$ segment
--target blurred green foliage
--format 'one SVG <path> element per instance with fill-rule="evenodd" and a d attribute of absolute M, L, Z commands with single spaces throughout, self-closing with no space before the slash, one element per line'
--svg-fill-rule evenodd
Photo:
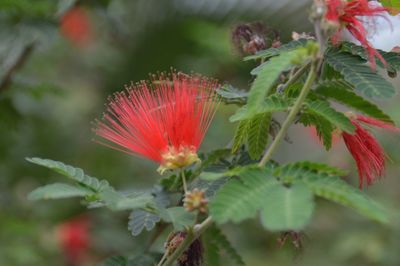
<path fill-rule="evenodd" d="M 58 160 L 81 167 L 90 174 L 109 180 L 114 186 L 131 188 L 146 187 L 158 180 L 154 164 L 103 147 L 92 142 L 91 121 L 100 116 L 108 94 L 122 89 L 124 84 L 146 78 L 150 72 L 167 71 L 172 67 L 186 72 L 195 71 L 230 83 L 240 88 L 248 88 L 252 79 L 249 73 L 254 66 L 251 62 L 243 62 L 231 44 L 230 31 L 234 25 L 243 21 L 261 20 L 278 27 L 284 39 L 289 39 L 292 30 L 301 31 L 309 29 L 305 8 L 308 1 L 236 1 L 220 0 L 216 1 L 98 0 L 83 1 L 71 0 L 0 0 L 0 247 L 0 265 L 14 266 L 37 265 L 63 265 L 61 248 L 57 242 L 56 232 L 58 224 L 83 212 L 88 212 L 91 220 L 91 247 L 87 265 L 93 265 L 109 255 L 141 253 L 147 232 L 133 238 L 127 228 L 128 213 L 110 213 L 106 210 L 85 210 L 76 200 L 36 203 L 29 202 L 25 196 L 36 186 L 57 181 L 57 177 L 49 171 L 29 164 L 23 158 L 37 156 Z M 397 219 L 388 227 L 372 223 L 341 207 L 323 202 L 319 206 L 315 218 L 303 237 L 305 248 L 301 251 L 294 250 L 289 239 L 283 249 L 277 246 L 277 234 L 267 234 L 257 222 L 246 222 L 236 226 L 225 226 L 224 231 L 243 256 L 248 265 L 399 265 L 400 226 Z M 294 151 L 289 144 L 284 144 L 276 160 L 316 159 L 351 169 L 353 164 L 340 145 L 329 154 L 323 151 L 323 147 L 311 139 L 309 132 L 298 126 L 289 133 L 293 142 L 301 143 L 298 150 Z M 368 191 L 393 209 L 393 216 L 397 216 L 400 199 L 397 176 L 400 158 L 392 143 L 398 142 L 398 137 L 385 138 L 385 146 L 396 167 L 388 171 L 387 178 Z M 82 7 L 90 22 L 91 40 L 83 46 L 66 36 L 61 19 L 75 5 Z M 227 121 L 234 110 L 222 106 L 201 149 L 205 151 L 226 146 L 233 137 L 234 126 Z M 398 107 L 383 106 L 396 114 L 393 119 L 399 121 Z M 163 242 L 159 240 L 153 247 L 161 251 Z"/>

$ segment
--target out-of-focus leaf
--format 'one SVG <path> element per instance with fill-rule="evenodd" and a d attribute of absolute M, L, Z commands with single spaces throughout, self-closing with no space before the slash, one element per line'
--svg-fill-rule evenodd
<path fill-rule="evenodd" d="M 98 180 L 97 178 L 86 175 L 82 169 L 70 166 L 58 161 L 53 161 L 55 160 L 36 158 L 26 158 L 26 160 L 32 163 L 42 166 L 46 167 L 67 177 L 77 182 L 83 186 L 88 188 L 96 192 L 100 192 L 111 187 L 108 182 L 104 180 Z"/>
<path fill-rule="evenodd" d="M 128 266 L 128 259 L 126 257 L 120 256 L 113 256 L 106 259 L 97 266 Z"/>
<path fill-rule="evenodd" d="M 268 229 L 272 231 L 290 231 L 288 230 L 298 231 L 304 228 L 304 227 L 309 221 L 313 212 L 314 208 L 313 194 L 309 188 L 302 184 L 295 184 L 290 187 L 286 187 L 281 185 L 276 185 L 269 190 L 264 197 L 265 203 L 261 211 L 261 220 L 263 225 Z"/>
<path fill-rule="evenodd" d="M 175 229 L 176 230 L 180 231 L 185 229 L 185 227 L 191 226 L 194 224 L 195 220 L 195 214 L 191 212 L 186 211 L 185 208 L 181 207 L 172 207 L 161 211 L 160 215 L 164 221 L 172 223 Z"/>
<path fill-rule="evenodd" d="M 83 187 L 79 187 L 73 186 L 67 184 L 59 183 L 54 183 L 37 188 L 28 195 L 29 200 L 52 199 L 57 199 L 75 197 L 83 197 L 88 196 L 93 194 L 93 191 L 90 190 Z"/>
<path fill-rule="evenodd" d="M 138 235 L 145 229 L 150 232 L 160 220 L 161 218 L 156 214 L 141 210 L 135 210 L 133 211 L 132 211 L 129 217 L 128 228 L 131 232 L 133 236 L 137 236 Z"/>
<path fill-rule="evenodd" d="M 298 39 L 300 40 L 295 40 L 283 45 L 278 48 L 271 48 L 257 52 L 257 54 L 245 57 L 244 59 L 245 61 L 249 60 L 260 59 L 266 59 L 271 57 L 276 56 L 284 52 L 296 49 L 296 48 L 304 46 L 307 42 L 307 39 Z"/>

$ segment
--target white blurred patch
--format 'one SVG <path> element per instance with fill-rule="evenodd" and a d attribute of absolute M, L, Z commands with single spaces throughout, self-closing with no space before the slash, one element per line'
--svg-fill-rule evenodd
<path fill-rule="evenodd" d="M 368 17 L 360 17 L 364 25 L 367 30 L 368 34 L 367 38 L 374 48 L 383 50 L 384 51 L 390 51 L 397 46 L 400 46 L 400 15 L 394 16 L 391 15 L 387 12 L 381 12 L 382 16 Z M 346 30 L 344 30 L 342 36 L 343 39 L 354 43 L 359 45 L 360 43 Z M 368 4 L 375 6 L 380 6 L 381 4 L 375 1 L 372 1 Z"/>

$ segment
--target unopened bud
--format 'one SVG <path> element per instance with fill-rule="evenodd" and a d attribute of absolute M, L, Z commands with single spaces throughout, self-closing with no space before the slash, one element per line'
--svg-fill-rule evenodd
<path fill-rule="evenodd" d="M 205 197 L 205 191 L 197 189 L 194 189 L 194 190 L 187 192 L 184 199 L 184 206 L 186 210 L 190 212 L 192 211 L 196 211 L 196 210 L 203 213 L 207 212 L 207 209 L 208 201 Z"/>

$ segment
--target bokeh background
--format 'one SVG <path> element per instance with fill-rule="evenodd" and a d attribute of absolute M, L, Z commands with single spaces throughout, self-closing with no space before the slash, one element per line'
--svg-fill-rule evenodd
<path fill-rule="evenodd" d="M 27 200 L 27 194 L 36 187 L 63 178 L 56 174 L 26 162 L 24 158 L 35 156 L 57 160 L 82 168 L 91 175 L 106 179 L 117 188 L 146 188 L 157 182 L 156 165 L 101 146 L 92 141 L 91 121 L 101 116 L 108 95 L 123 88 L 124 84 L 147 78 L 149 73 L 168 70 L 172 67 L 185 72 L 198 72 L 247 90 L 252 80 L 249 71 L 256 66 L 253 62 L 243 62 L 240 55 L 232 46 L 231 31 L 238 23 L 260 21 L 280 32 L 283 41 L 290 40 L 292 31 L 303 32 L 312 30 L 307 18 L 307 10 L 312 1 L 268 0 L 84 0 L 0 0 L 0 265 L 11 266 L 46 265 L 67 265 L 67 248 L 61 244 L 62 236 L 68 229 L 70 219 L 85 220 L 72 233 L 83 230 L 88 240 L 81 265 L 94 265 L 106 257 L 115 254 L 132 254 L 142 252 L 148 233 L 133 237 L 127 229 L 128 212 L 112 213 L 106 209 L 87 210 L 76 200 L 33 202 Z M 278 235 L 266 232 L 257 222 L 245 222 L 238 225 L 227 225 L 222 228 L 248 264 L 254 266 L 277 265 L 361 265 L 400 265 L 400 223 L 395 217 L 400 206 L 399 153 L 400 136 L 391 134 L 379 135 L 390 159 L 387 176 L 366 192 L 393 211 L 393 222 L 388 226 L 374 223 L 345 208 L 323 201 L 319 202 L 312 222 L 304 231 L 302 251 L 295 249 L 289 240 L 282 249 L 277 246 Z M 295 125 L 289 133 L 292 143 L 283 143 L 275 159 L 281 162 L 309 159 L 325 162 L 351 170 L 348 180 L 357 185 L 354 164 L 341 143 L 337 143 L 331 152 L 325 152 L 311 131 Z M 229 123 L 228 118 L 235 110 L 234 106 L 222 106 L 202 146 L 203 152 L 227 146 L 233 135 L 235 125 Z M 382 108 L 393 116 L 395 121 L 400 122 L 398 98 L 381 104 Z M 156 252 L 162 249 L 162 241 L 158 241 L 153 248 Z M 223 265 L 233 265 L 227 258 Z"/>

